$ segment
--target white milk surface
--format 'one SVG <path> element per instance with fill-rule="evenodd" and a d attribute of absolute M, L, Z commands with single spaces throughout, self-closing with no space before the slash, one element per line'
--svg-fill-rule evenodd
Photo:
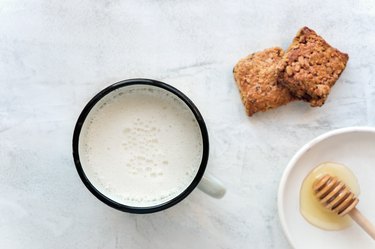
<path fill-rule="evenodd" d="M 101 193 L 118 202 L 129 206 L 144 207 L 156 205 L 167 201 L 175 197 L 187 188 L 194 178 L 199 168 L 203 153 L 202 138 L 199 126 L 192 113 L 185 103 L 167 91 L 156 87 L 137 85 L 118 89 L 106 96 L 96 104 L 87 117 L 80 136 L 79 150 L 81 163 L 85 173 L 90 181 Z"/>

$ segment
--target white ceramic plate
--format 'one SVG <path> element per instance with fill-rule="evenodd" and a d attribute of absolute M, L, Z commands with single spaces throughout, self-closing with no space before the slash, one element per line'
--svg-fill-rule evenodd
<path fill-rule="evenodd" d="M 278 207 L 281 223 L 285 233 L 291 245 L 295 248 L 307 249 L 312 248 L 317 249 L 328 248 L 332 249 L 337 248 L 341 249 L 358 248 L 364 249 L 371 248 L 375 248 L 375 242 L 355 223 L 350 227 L 344 230 L 336 231 L 326 231 L 315 227 L 308 223 L 302 216 L 299 211 L 299 191 L 304 178 L 315 166 L 323 162 L 329 161 L 336 162 L 343 164 L 350 168 L 357 177 L 360 185 L 361 193 L 359 197 L 360 201 L 357 208 L 375 225 L 375 128 L 363 127 L 352 127 L 331 131 L 316 138 L 301 148 L 294 156 L 289 163 L 285 170 L 280 183 L 278 197 Z"/>

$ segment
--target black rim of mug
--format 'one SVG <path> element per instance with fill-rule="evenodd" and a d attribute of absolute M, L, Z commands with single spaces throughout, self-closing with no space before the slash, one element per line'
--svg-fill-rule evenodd
<path fill-rule="evenodd" d="M 189 195 L 196 187 L 202 178 L 206 168 L 209 152 L 209 140 L 206 125 L 203 118 L 198 109 L 188 97 L 180 91 L 173 87 L 165 83 L 156 80 L 139 78 L 140 79 L 131 79 L 125 80 L 112 84 L 95 95 L 86 105 L 82 111 L 75 125 L 73 137 L 73 155 L 75 166 L 82 181 L 91 193 L 104 203 L 114 208 L 125 212 L 141 214 L 157 212 L 173 206 L 181 201 Z M 182 192 L 179 195 L 168 201 L 160 204 L 148 207 L 135 207 L 122 204 L 111 199 L 95 188 L 86 175 L 81 164 L 79 154 L 79 139 L 82 127 L 87 116 L 98 101 L 108 94 L 117 89 L 132 85 L 147 85 L 161 88 L 172 93 L 184 102 L 190 109 L 194 115 L 199 125 L 202 137 L 203 147 L 203 153 L 201 163 L 197 173 L 190 185 Z"/>

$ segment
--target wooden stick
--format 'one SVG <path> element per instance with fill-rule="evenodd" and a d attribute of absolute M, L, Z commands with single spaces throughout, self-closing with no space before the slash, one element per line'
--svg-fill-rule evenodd
<path fill-rule="evenodd" d="M 349 212 L 349 214 L 354 221 L 365 231 L 375 240 L 375 226 L 372 224 L 370 222 L 367 218 L 363 216 L 361 212 L 356 208 L 353 209 L 353 210 Z"/>

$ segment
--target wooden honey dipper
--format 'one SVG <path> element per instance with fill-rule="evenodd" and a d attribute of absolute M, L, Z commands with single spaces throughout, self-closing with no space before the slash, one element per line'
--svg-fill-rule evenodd
<path fill-rule="evenodd" d="M 313 189 L 316 196 L 320 201 L 326 208 L 340 216 L 345 216 L 343 215 L 349 214 L 354 221 L 359 225 L 375 240 L 375 228 L 362 214 L 356 207 L 359 201 L 355 194 L 351 192 L 348 186 L 347 186 L 336 177 L 333 177 L 327 174 L 326 174 L 316 180 L 313 185 Z"/>

